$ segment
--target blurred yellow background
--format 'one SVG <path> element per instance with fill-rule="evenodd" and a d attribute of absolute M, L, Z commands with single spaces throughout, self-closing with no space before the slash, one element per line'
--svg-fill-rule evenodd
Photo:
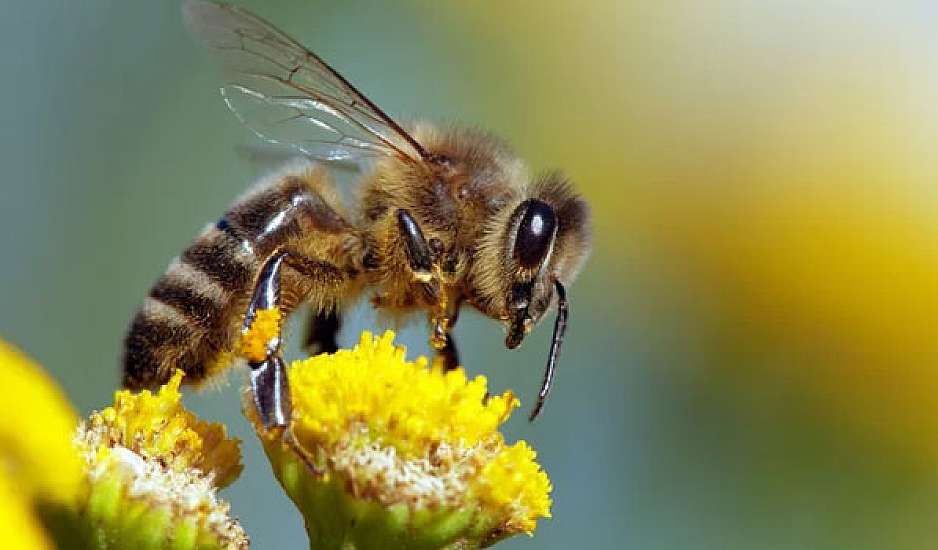
<path fill-rule="evenodd" d="M 672 549 L 931 548 L 938 515 L 938 286 L 938 169 L 933 151 L 938 143 L 938 10 L 932 3 L 820 2 L 613 2 L 393 3 L 262 2 L 241 2 L 311 46 L 391 114 L 486 127 L 510 140 L 535 169 L 561 168 L 571 176 L 595 209 L 595 251 L 572 293 L 572 324 L 555 391 L 539 423 L 513 419 L 510 436 L 531 440 L 555 483 L 555 514 L 531 540 L 511 540 L 505 547 Z M 206 221 L 213 220 L 262 169 L 235 151 L 253 138 L 226 110 L 217 93 L 219 75 L 183 29 L 176 2 L 116 3 L 97 0 L 82 3 L 36 2 L 7 7 L 0 21 L 0 158 L 6 174 L 0 199 L 0 229 L 7 254 L 0 276 L 0 333 L 45 363 L 84 413 L 107 402 L 116 381 L 116 360 L 124 325 L 151 282 Z M 235 376 L 227 389 L 189 396 L 188 403 L 207 416 L 225 421 L 246 440 L 247 473 L 227 492 L 258 548 L 290 548 L 304 545 L 300 520 L 276 486 L 237 406 Z M 507 352 L 495 324 L 472 314 L 457 329 L 469 370 L 490 376 L 494 388 L 514 388 L 530 404 L 547 348 L 549 328 L 541 326 L 520 352 Z M 343 333 L 347 343 L 375 319 L 362 309 Z M 424 326 L 404 332 L 412 353 L 427 352 Z"/>

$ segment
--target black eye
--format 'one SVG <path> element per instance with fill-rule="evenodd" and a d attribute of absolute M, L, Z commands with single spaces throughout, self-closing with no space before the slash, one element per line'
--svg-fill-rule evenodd
<path fill-rule="evenodd" d="M 523 212 L 516 234 L 513 254 L 515 259 L 524 267 L 529 268 L 539 265 L 543 260 L 549 250 L 556 226 L 556 217 L 551 206 L 537 199 L 530 199 L 519 205 L 518 210 Z"/>

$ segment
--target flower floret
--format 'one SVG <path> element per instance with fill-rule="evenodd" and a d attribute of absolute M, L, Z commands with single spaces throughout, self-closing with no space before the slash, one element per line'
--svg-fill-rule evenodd
<path fill-rule="evenodd" d="M 334 444 L 354 427 L 366 426 L 372 436 L 393 447 L 403 456 L 410 458 L 424 455 L 427 449 L 444 441 L 470 447 L 491 436 L 519 403 L 510 392 L 486 399 L 486 381 L 483 375 L 469 381 L 460 367 L 442 375 L 428 368 L 428 361 L 423 356 L 412 362 L 405 361 L 405 348 L 393 344 L 393 333 L 389 331 L 378 339 L 364 332 L 357 347 L 330 355 L 320 355 L 294 364 L 290 371 L 290 379 L 298 409 L 303 413 L 297 418 L 296 433 L 312 444 Z"/>
<path fill-rule="evenodd" d="M 109 447 L 121 446 L 129 449 L 146 459 L 160 462 L 173 470 L 197 469 L 214 477 L 214 484 L 222 488 L 232 482 L 241 472 L 239 440 L 228 438 L 224 425 L 200 420 L 182 406 L 179 388 L 183 375 L 182 371 L 176 371 L 172 378 L 155 394 L 147 390 L 137 393 L 126 390 L 116 391 L 114 405 L 90 416 L 86 430 L 96 432 L 100 444 Z"/>

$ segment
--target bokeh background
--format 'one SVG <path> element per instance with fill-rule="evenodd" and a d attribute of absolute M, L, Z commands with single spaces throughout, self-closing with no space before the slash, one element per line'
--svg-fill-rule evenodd
<path fill-rule="evenodd" d="M 938 11 L 931 2 L 622 2 L 386 3 L 241 1 L 315 49 L 392 114 L 479 125 L 506 137 L 536 169 L 560 167 L 573 177 L 595 209 L 595 250 L 572 293 L 572 323 L 556 388 L 542 420 L 531 426 L 519 415 L 509 423 L 509 437 L 530 439 L 555 484 L 554 518 L 541 524 L 535 538 L 510 540 L 504 548 L 768 549 L 861 548 L 917 549 L 934 547 L 938 526 L 938 209 L 936 149 L 938 142 Z M 44 363 L 83 414 L 110 401 L 124 325 L 154 279 L 204 223 L 215 218 L 265 167 L 237 151 L 254 139 L 227 111 L 217 93 L 219 75 L 183 29 L 176 2 L 60 1 L 5 1 L 0 8 L 0 209 L 0 333 Z M 301 519 L 275 484 L 258 445 L 238 411 L 237 378 L 220 390 L 189 395 L 186 403 L 208 418 L 222 420 L 244 440 L 246 474 L 226 493 L 259 549 L 305 547 Z M 547 349 L 549 326 L 542 326 L 519 351 L 507 352 L 498 326 L 470 313 L 457 328 L 468 370 L 488 375 L 495 389 L 514 388 L 530 405 Z M 376 321 L 364 308 L 356 313 L 343 336 L 348 344 Z M 412 354 L 427 351 L 425 329 L 418 325 L 402 334 Z"/>

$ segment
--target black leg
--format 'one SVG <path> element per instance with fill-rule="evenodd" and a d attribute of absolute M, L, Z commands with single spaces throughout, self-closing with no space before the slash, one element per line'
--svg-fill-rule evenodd
<path fill-rule="evenodd" d="M 288 381 L 284 363 L 280 355 L 281 338 L 278 330 L 266 344 L 266 357 L 260 360 L 250 357 L 248 363 L 251 370 L 251 384 L 254 401 L 262 423 L 266 429 L 287 427 L 292 413 Z M 262 268 L 245 316 L 242 333 L 247 332 L 252 326 L 258 311 L 279 307 L 280 303 L 280 276 L 286 253 L 277 252 L 267 260 Z"/>
<path fill-rule="evenodd" d="M 437 351 L 437 355 L 442 358 L 445 372 L 450 371 L 460 366 L 460 360 L 458 351 L 453 337 L 451 333 L 447 333 L 444 347 Z"/>
<path fill-rule="evenodd" d="M 286 252 L 278 251 L 267 260 L 262 267 L 254 288 L 251 300 L 248 306 L 242 328 L 242 332 L 247 331 L 254 322 L 258 310 L 271 309 L 280 305 L 281 277 L 282 266 L 287 256 Z M 275 349 L 280 347 L 277 339 Z"/>
<path fill-rule="evenodd" d="M 568 320 L 568 304 L 564 287 L 560 282 L 555 280 L 555 286 L 558 296 L 558 309 L 552 336 L 551 344 L 542 384 L 537 401 L 529 417 L 529 421 L 534 421 L 542 410 L 551 388 Z"/>
<path fill-rule="evenodd" d="M 337 311 L 333 310 L 328 312 L 316 312 L 310 316 L 307 328 L 307 332 L 304 345 L 310 356 L 322 353 L 333 353 L 338 349 L 337 340 L 337 335 L 341 326 L 341 319 Z"/>
<path fill-rule="evenodd" d="M 402 237 L 404 241 L 409 262 L 411 269 L 419 276 L 430 277 L 432 266 L 430 248 L 417 222 L 407 210 L 399 209 L 397 212 L 398 226 Z"/>
<path fill-rule="evenodd" d="M 251 381 L 253 394 L 258 413 L 266 429 L 286 427 L 289 423 L 292 411 L 288 379 L 281 355 L 282 338 L 279 329 L 265 344 L 264 357 L 248 357 L 248 363 L 251 369 Z M 285 264 L 311 279 L 323 284 L 334 284 L 341 281 L 343 276 L 340 270 L 330 263 L 317 260 L 284 250 L 278 250 L 264 264 L 258 277 L 245 317 L 242 335 L 251 329 L 259 311 L 281 307 L 281 273 Z"/>
<path fill-rule="evenodd" d="M 280 356 L 276 354 L 259 363 L 249 362 L 251 369 L 250 381 L 255 404 L 265 429 L 282 428 L 288 426 L 292 409 L 288 380 L 284 363 Z"/>
<path fill-rule="evenodd" d="M 430 340 L 432 345 L 436 350 L 437 357 L 442 358 L 445 372 L 453 370 L 461 365 L 458 351 L 452 331 L 459 317 L 461 299 L 454 304 L 447 317 L 431 316 L 431 320 L 432 331 Z"/>
<path fill-rule="evenodd" d="M 407 210 L 399 209 L 397 213 L 398 227 L 404 243 L 409 265 L 416 279 L 421 282 L 428 303 L 432 305 L 438 304 L 440 299 L 440 282 L 433 274 L 433 252 L 420 227 L 417 222 Z"/>

